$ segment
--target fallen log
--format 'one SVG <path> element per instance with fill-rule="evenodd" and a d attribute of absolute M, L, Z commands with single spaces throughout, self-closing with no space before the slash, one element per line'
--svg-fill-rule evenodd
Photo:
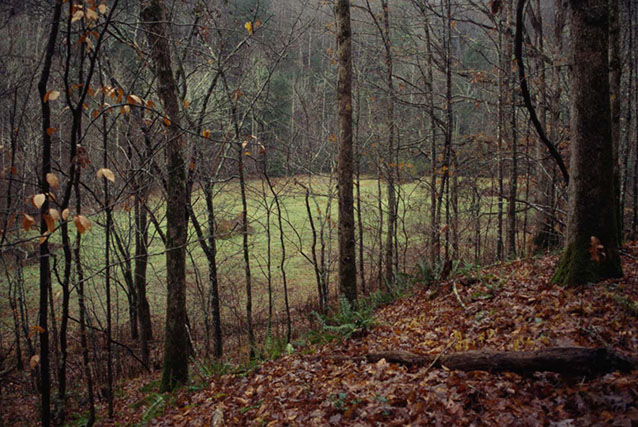
<path fill-rule="evenodd" d="M 443 366 L 453 370 L 472 371 L 476 370 L 498 372 L 506 371 L 522 374 L 527 374 L 538 371 L 554 372 L 567 375 L 585 375 L 594 376 L 616 371 L 628 372 L 638 368 L 638 360 L 624 356 L 612 350 L 604 348 L 562 347 L 553 347 L 535 351 L 501 351 L 479 350 L 460 352 L 447 355 L 421 355 L 404 351 L 391 351 L 367 354 L 364 359 L 369 362 L 377 362 L 384 358 L 387 362 L 410 366 L 429 366 L 437 368 Z"/>

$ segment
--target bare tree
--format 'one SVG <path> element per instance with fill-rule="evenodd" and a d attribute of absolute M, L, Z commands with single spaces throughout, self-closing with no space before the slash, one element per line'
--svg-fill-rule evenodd
<path fill-rule="evenodd" d="M 182 152 L 183 146 L 183 137 L 181 133 L 178 91 L 171 65 L 170 33 L 167 27 L 162 0 L 141 0 L 140 16 L 150 49 L 155 69 L 159 95 L 166 113 L 164 120 L 167 130 L 166 156 L 167 174 L 167 219 L 166 246 L 167 282 L 166 326 L 163 369 L 161 391 L 168 391 L 187 381 L 188 373 L 189 340 L 187 330 L 185 267 L 185 248 L 187 240 L 187 199 L 185 165 Z"/>
<path fill-rule="evenodd" d="M 355 231 L 353 199 L 353 149 L 352 116 L 353 112 L 352 103 L 352 52 L 351 41 L 352 35 L 350 19 L 350 6 L 348 0 L 337 0 L 335 4 L 335 15 L 337 22 L 337 42 L 338 68 L 337 96 L 339 123 L 338 190 L 339 212 L 339 286 L 341 294 L 353 305 L 357 299 L 356 267 L 355 260 Z"/>

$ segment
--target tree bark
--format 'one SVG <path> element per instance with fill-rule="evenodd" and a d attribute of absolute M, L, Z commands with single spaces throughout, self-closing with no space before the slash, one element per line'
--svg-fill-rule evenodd
<path fill-rule="evenodd" d="M 39 370 L 40 374 L 41 410 L 41 420 L 42 426 L 47 427 L 51 422 L 50 397 L 49 333 L 47 324 L 48 316 L 48 290 L 51 285 L 50 256 L 48 239 L 44 239 L 40 244 L 39 261 L 39 325 L 41 329 L 40 338 L 40 363 Z M 62 3 L 58 1 L 54 8 L 51 30 L 49 35 L 43 67 L 38 87 L 42 113 L 42 148 L 41 171 L 41 193 L 47 195 L 50 190 L 46 175 L 51 172 L 51 137 L 47 131 L 50 127 L 51 116 L 50 105 L 44 98 L 47 93 L 49 77 L 59 29 Z M 50 207 L 47 199 L 41 207 L 41 232 L 44 236 L 48 229 L 44 217 Z"/>
<path fill-rule="evenodd" d="M 620 34 L 619 21 L 620 17 L 619 0 L 609 0 L 609 51 L 608 55 L 609 67 L 609 86 L 611 125 L 611 131 L 613 146 L 613 170 L 615 203 L 617 211 L 616 219 L 618 230 L 617 232 L 618 244 L 622 241 L 623 222 L 621 206 L 620 181 L 620 167 L 618 154 L 620 147 L 620 141 L 621 131 L 620 126 L 621 104 L 621 79 L 622 69 L 620 57 Z"/>
<path fill-rule="evenodd" d="M 178 385 L 186 383 L 188 376 L 189 343 L 186 325 L 187 321 L 185 282 L 185 247 L 187 240 L 187 199 L 186 178 L 182 148 L 183 142 L 180 133 L 180 111 L 178 97 L 178 91 L 172 71 L 168 30 L 161 0 L 143 0 L 141 3 L 140 16 L 151 51 L 158 87 L 158 93 L 167 116 L 164 121 L 167 126 L 166 162 L 167 168 L 167 203 L 166 210 L 167 222 L 166 245 L 167 287 L 166 328 L 162 382 L 160 388 L 161 392 L 170 391 Z"/>
<path fill-rule="evenodd" d="M 505 371 L 526 374 L 538 371 L 547 371 L 570 375 L 599 375 L 617 370 L 627 372 L 636 369 L 638 365 L 638 360 L 625 357 L 611 350 L 602 348 L 566 347 L 553 347 L 541 350 L 516 352 L 502 351 L 476 350 L 456 353 L 442 356 L 420 355 L 404 351 L 392 351 L 367 354 L 364 358 L 369 362 L 377 362 L 384 358 L 387 362 L 411 366 L 430 366 L 438 368 L 444 366 L 449 369 L 467 371 L 480 370 L 484 371 L 499 372 Z"/>
<path fill-rule="evenodd" d="M 609 12 L 607 0 L 571 0 L 570 5 L 571 29 L 571 71 L 572 75 L 570 101 L 571 117 L 571 148 L 567 238 L 565 250 L 553 278 L 554 282 L 572 285 L 598 281 L 607 278 L 622 277 L 622 271 L 618 249 L 617 202 L 614 190 L 614 149 L 611 128 L 608 53 Z"/>
<path fill-rule="evenodd" d="M 335 14 L 337 21 L 338 78 L 337 89 L 337 94 L 339 125 L 338 185 L 339 219 L 338 225 L 339 229 L 339 288 L 342 295 L 352 304 L 356 303 L 357 295 L 355 254 L 355 235 L 353 197 L 353 170 L 352 115 L 352 58 L 350 12 L 349 0 L 337 0 L 335 6 Z"/>

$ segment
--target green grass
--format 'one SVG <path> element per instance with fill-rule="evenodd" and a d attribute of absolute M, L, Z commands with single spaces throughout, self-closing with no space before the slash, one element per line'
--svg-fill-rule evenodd
<path fill-rule="evenodd" d="M 312 264 L 302 255 L 302 251 L 310 256 L 312 235 L 306 207 L 304 186 L 312 190 L 310 204 L 317 231 L 323 230 L 326 241 L 325 256 L 330 271 L 336 271 L 337 229 L 337 206 L 335 181 L 319 177 L 298 176 L 293 178 L 281 178 L 274 181 L 281 205 L 286 249 L 285 267 L 287 276 L 290 302 L 293 307 L 303 306 L 316 296 L 316 282 Z M 264 320 L 267 314 L 268 244 L 266 229 L 270 210 L 270 243 L 271 263 L 270 270 L 276 318 L 283 319 L 283 295 L 280 269 L 281 249 L 276 208 L 272 194 L 264 180 L 253 180 L 248 183 L 247 190 L 249 224 L 255 231 L 248 236 L 253 283 L 253 305 L 256 319 Z M 244 319 L 245 282 L 241 235 L 237 234 L 229 238 L 218 240 L 218 261 L 223 318 L 229 323 Z M 427 229 L 430 220 L 429 189 L 426 181 L 402 184 L 400 206 L 399 251 L 401 256 L 407 238 L 411 248 L 420 248 L 420 253 L 425 254 L 424 247 L 428 237 Z M 90 311 L 103 320 L 105 311 L 104 294 L 104 214 L 88 215 L 88 207 L 84 212 L 93 224 L 92 230 L 82 235 L 82 253 Z M 208 265 L 191 224 L 189 231 L 187 276 L 190 324 L 199 325 L 203 320 L 203 309 L 208 287 Z M 166 269 L 163 243 L 151 225 L 149 242 L 148 295 L 153 315 L 163 317 L 166 294 L 165 285 Z M 362 213 L 366 257 L 370 260 L 377 256 L 378 208 L 379 197 L 376 179 L 362 179 L 361 184 Z M 233 220 L 242 212 L 238 182 L 230 182 L 217 187 L 214 201 L 216 220 Z M 120 203 L 113 213 L 114 225 L 132 254 L 134 249 L 134 233 L 133 212 Z M 113 281 L 113 312 L 121 325 L 128 319 L 127 304 L 121 270 L 116 264 L 112 269 Z M 37 292 L 38 268 L 35 262 L 24 269 L 25 287 L 34 310 Z M 203 193 L 196 188 L 192 199 L 195 212 L 207 234 L 207 215 Z M 164 207 L 160 197 L 154 196 L 147 202 L 164 228 Z M 460 198 L 461 225 L 470 220 L 469 199 Z M 484 213 L 493 213 L 495 209 L 495 198 L 484 196 Z M 418 271 L 417 262 L 423 259 L 418 257 L 409 265 L 401 265 L 408 271 Z M 57 253 L 57 269 L 62 272 L 63 254 L 60 249 Z M 336 302 L 336 286 L 331 276 L 330 292 Z M 51 238 L 52 242 L 60 243 L 60 232 L 56 231 Z M 383 182 L 381 199 L 385 205 L 385 186 Z M 112 250 L 112 263 L 117 263 L 118 259 Z M 54 295 L 58 291 L 54 275 Z M 460 232 L 471 232 L 471 228 L 467 227 Z M 30 236 L 37 238 L 37 232 L 30 232 Z M 74 243 L 75 228 L 71 225 Z M 482 222 L 490 220 L 487 214 Z"/>

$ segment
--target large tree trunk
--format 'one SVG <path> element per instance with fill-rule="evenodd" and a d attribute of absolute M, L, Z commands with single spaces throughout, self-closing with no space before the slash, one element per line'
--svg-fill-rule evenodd
<path fill-rule="evenodd" d="M 619 21 L 620 17 L 619 0 L 609 0 L 609 86 L 611 124 L 611 132 L 613 144 L 613 163 L 614 193 L 617 212 L 616 218 L 617 224 L 617 231 L 618 245 L 622 240 L 623 221 L 620 198 L 620 168 L 618 159 L 618 155 L 620 147 L 621 128 L 620 124 L 621 106 L 621 81 L 622 67 L 620 59 L 620 34 Z"/>
<path fill-rule="evenodd" d="M 404 351 L 392 351 L 366 354 L 365 360 L 372 362 L 377 362 L 384 358 L 387 362 L 413 366 L 423 366 L 440 367 L 444 366 L 449 369 L 467 371 L 479 370 L 497 372 L 505 371 L 526 374 L 538 371 L 547 371 L 570 375 L 593 375 L 602 374 L 618 370 L 627 372 L 637 368 L 638 360 L 630 359 L 604 348 L 564 347 L 554 347 L 535 351 L 524 351 L 520 352 L 479 350 L 462 352 L 441 356 L 432 356 L 420 355 Z"/>
<path fill-rule="evenodd" d="M 570 4 L 571 24 L 571 69 L 572 75 L 570 101 L 571 113 L 571 148 L 567 238 L 565 250 L 552 281 L 572 285 L 598 281 L 607 278 L 622 276 L 618 246 L 617 214 L 614 177 L 614 149 L 612 139 L 608 71 L 608 42 L 609 14 L 607 0 L 572 0 Z"/>
<path fill-rule="evenodd" d="M 188 368 L 189 344 L 186 326 L 187 321 L 185 283 L 185 247 L 187 240 L 187 199 L 186 178 L 182 148 L 183 143 L 180 133 L 180 113 L 178 97 L 178 91 L 172 71 L 168 30 L 161 0 L 141 0 L 140 19 L 145 30 L 155 68 L 159 96 L 168 117 L 165 121 L 167 126 L 166 161 L 168 178 L 166 187 L 167 199 L 166 213 L 167 219 L 166 247 L 167 287 L 166 328 L 162 382 L 160 388 L 162 392 L 172 390 L 175 386 L 186 383 L 188 376 Z"/>
<path fill-rule="evenodd" d="M 353 198 L 353 160 L 352 127 L 352 64 L 351 41 L 350 7 L 348 0 L 337 0 L 335 6 L 335 13 L 337 21 L 338 81 L 337 86 L 339 125 L 338 187 L 339 217 L 339 288 L 341 293 L 353 305 L 357 298 L 355 252 L 355 236 Z"/>

